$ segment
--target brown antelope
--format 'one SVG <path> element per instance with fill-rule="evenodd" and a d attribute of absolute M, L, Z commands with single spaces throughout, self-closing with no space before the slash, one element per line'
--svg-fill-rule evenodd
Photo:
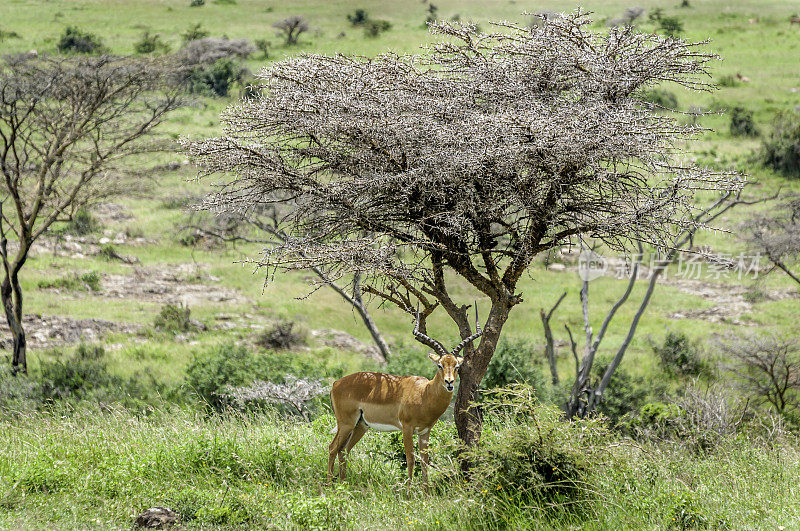
<path fill-rule="evenodd" d="M 439 353 L 429 352 L 429 358 L 438 368 L 433 381 L 421 376 L 401 376 L 372 372 L 360 372 L 343 377 L 332 384 L 331 401 L 337 423 L 336 434 L 329 447 L 328 482 L 332 479 L 335 460 L 338 454 L 340 481 L 345 479 L 347 457 L 354 446 L 370 428 L 380 431 L 401 431 L 408 467 L 408 485 L 413 478 L 414 460 L 413 434 L 418 434 L 423 480 L 426 491 L 428 483 L 428 442 L 430 430 L 450 404 L 457 372 L 464 358 L 456 355 L 470 342 L 482 335 L 478 321 L 478 315 L 476 306 L 476 333 L 461 341 L 452 351 L 448 352 L 442 344 L 419 331 L 419 310 L 413 333 L 422 343 L 432 348 Z"/>

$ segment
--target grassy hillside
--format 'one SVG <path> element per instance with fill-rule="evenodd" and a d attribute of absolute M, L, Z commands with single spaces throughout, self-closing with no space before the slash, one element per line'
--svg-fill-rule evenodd
<path fill-rule="evenodd" d="M 608 477 L 591 476 L 591 488 L 603 491 L 578 513 L 544 511 L 535 502 L 496 497 L 488 501 L 477 491 L 451 483 L 450 422 L 440 426 L 435 493 L 429 498 L 400 495 L 402 472 L 394 460 L 383 458 L 394 450 L 389 435 L 368 434 L 358 451 L 352 484 L 324 490 L 321 485 L 331 417 L 321 413 L 310 426 L 264 416 L 219 419 L 195 412 L 199 401 L 187 387 L 186 370 L 197 356 L 236 341 L 270 359 L 276 374 L 296 369 L 324 379 L 377 366 L 352 346 L 324 340 L 330 330 L 342 330 L 365 344 L 370 337 L 357 316 L 331 289 L 313 291 L 306 274 L 279 275 L 270 283 L 247 261 L 259 255 L 258 244 L 211 245 L 187 240 L 188 208 L 208 191 L 212 183 L 193 181 L 194 171 L 177 151 L 138 162 L 154 176 L 131 184 L 131 194 L 91 210 L 100 227 L 87 236 L 46 237 L 22 272 L 26 313 L 31 314 L 29 361 L 34 378 L 67 356 L 79 339 L 105 346 L 104 371 L 148 388 L 128 412 L 94 394 L 88 400 L 100 415 L 65 410 L 65 404 L 51 402 L 31 417 L 4 411 L 0 439 L 0 527 L 129 527 L 132 512 L 160 503 L 177 505 L 193 516 L 188 525 L 316 528 L 441 528 L 472 527 L 687 528 L 682 511 L 720 529 L 761 528 L 798 525 L 798 448 L 789 435 L 778 444 L 738 435 L 722 442 L 716 452 L 694 452 L 608 439 L 597 447 L 613 461 Z M 176 51 L 182 44 L 181 33 L 198 23 L 213 36 L 271 40 L 269 59 L 256 52 L 245 64 L 253 73 L 284 57 L 303 52 L 372 55 L 383 52 L 414 53 L 432 39 L 424 26 L 428 3 L 367 0 L 358 4 L 317 0 L 216 0 L 191 8 L 188 0 L 0 0 L 0 31 L 18 34 L 0 39 L 0 53 L 54 53 L 60 34 L 70 25 L 98 35 L 114 54 L 131 54 L 144 31 L 157 34 Z M 672 86 L 682 113 L 694 108 L 722 111 L 739 105 L 753 112 L 756 126 L 766 135 L 777 112 L 800 107 L 800 25 L 788 23 L 800 8 L 795 0 L 691 0 L 686 8 L 678 0 L 639 1 L 646 11 L 638 25 L 646 32 L 657 28 L 646 16 L 658 7 L 681 20 L 684 38 L 707 43 L 722 59 L 713 65 L 713 80 L 726 84 L 712 93 L 691 93 Z M 796 285 L 778 273 L 751 279 L 702 271 L 698 278 L 688 278 L 674 265 L 659 285 L 621 368 L 627 375 L 674 389 L 686 387 L 688 381 L 666 377 L 652 350 L 670 330 L 686 334 L 715 363 L 712 337 L 721 332 L 769 331 L 796 337 L 800 301 Z M 564 290 L 569 294 L 553 318 L 561 377 L 569 382 L 575 370 L 563 325 L 581 331 L 580 282 L 570 255 L 541 256 L 519 288 L 525 301 L 515 308 L 504 332 L 507 338 L 527 341 L 537 370 L 544 374 L 540 308 L 552 306 Z M 754 157 L 762 139 L 731 136 L 729 113 L 699 118 L 712 131 L 685 146 L 687 156 L 718 168 L 734 168 L 751 176 L 750 198 L 800 189 L 800 184 L 765 169 Z M 488 30 L 488 20 L 528 21 L 523 12 L 576 9 L 573 2 L 437 0 L 438 17 L 473 21 Z M 413 323 L 397 309 L 375 307 L 372 316 L 399 356 L 392 369 L 433 372 L 410 333 Z M 239 95 L 228 98 L 199 98 L 196 105 L 173 115 L 163 130 L 177 139 L 207 137 L 220 133 L 219 113 Z M 716 223 L 722 230 L 701 232 L 694 243 L 734 256 L 746 250 L 737 233 L 738 224 L 769 204 L 736 209 Z M 187 305 L 207 329 L 174 335 L 153 329 L 154 318 L 166 303 Z M 293 321 L 307 343 L 284 355 L 254 346 L 257 336 L 281 321 Z M 596 329 L 627 284 L 610 273 L 590 284 L 592 323 Z M 641 280 L 607 332 L 603 356 L 610 356 L 622 340 L 646 286 Z M 271 25 L 291 15 L 304 15 L 311 27 L 296 46 L 283 46 Z M 373 39 L 345 18 L 358 6 L 393 26 Z M 621 1 L 587 1 L 582 7 L 595 13 L 597 31 L 631 5 Z M 45 285 L 87 271 L 100 274 L 98 290 Z M 441 339 L 455 339 L 457 333 L 444 315 L 433 315 L 428 330 Z M 467 285 L 454 280 L 456 298 L 489 308 Z M 135 263 L 107 259 L 102 250 L 109 245 Z M 0 383 L 0 398 L 26 394 Z M 498 420 L 497 433 L 513 433 L 513 423 Z M 210 464 L 203 455 L 209 451 L 220 460 Z M 540 395 L 558 396 L 562 389 L 548 389 Z M 750 81 L 727 83 L 739 73 Z"/>

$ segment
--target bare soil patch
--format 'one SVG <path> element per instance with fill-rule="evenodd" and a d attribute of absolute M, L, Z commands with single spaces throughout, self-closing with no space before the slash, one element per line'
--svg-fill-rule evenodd
<path fill-rule="evenodd" d="M 141 329 L 142 325 L 109 321 L 98 319 L 75 319 L 59 316 L 44 316 L 37 314 L 26 314 L 23 319 L 28 347 L 35 349 L 74 344 L 82 341 L 89 342 L 95 342 L 102 339 L 109 332 L 135 333 Z M 10 351 L 12 349 L 11 332 L 3 318 L 0 322 L 0 348 Z"/>

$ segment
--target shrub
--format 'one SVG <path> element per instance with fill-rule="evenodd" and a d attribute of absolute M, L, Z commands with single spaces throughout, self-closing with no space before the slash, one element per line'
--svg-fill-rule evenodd
<path fill-rule="evenodd" d="M 0 42 L 7 39 L 20 39 L 21 37 L 17 32 L 4 30 L 0 27 Z"/>
<path fill-rule="evenodd" d="M 241 83 L 247 71 L 237 62 L 231 59 L 219 59 L 210 66 L 197 68 L 192 71 L 189 78 L 189 88 L 191 93 L 223 97 L 227 96 L 232 85 L 236 83 Z"/>
<path fill-rule="evenodd" d="M 435 367 L 428 358 L 426 354 L 414 349 L 405 349 L 397 348 L 392 350 L 392 354 L 389 358 L 386 367 L 382 368 L 381 371 L 402 376 L 413 375 L 423 376 L 431 378 L 435 375 Z"/>
<path fill-rule="evenodd" d="M 676 17 L 666 16 L 662 16 L 659 20 L 659 29 L 667 36 L 675 38 L 679 37 L 680 33 L 683 32 L 683 27 L 681 21 Z"/>
<path fill-rule="evenodd" d="M 305 344 L 306 340 L 305 335 L 294 330 L 295 323 L 291 321 L 281 321 L 276 323 L 268 330 L 259 335 L 256 339 L 255 343 L 260 347 L 278 350 L 288 350 Z"/>
<path fill-rule="evenodd" d="M 365 24 L 369 20 L 369 16 L 366 10 L 362 9 L 356 9 L 353 14 L 347 14 L 347 20 L 354 26 L 361 26 Z"/>
<path fill-rule="evenodd" d="M 530 389 L 526 391 L 524 385 L 502 390 L 497 396 L 497 405 L 509 415 L 499 422 L 497 428 L 485 430 L 479 445 L 467 451 L 466 456 L 474 465 L 474 486 L 485 498 L 499 498 L 514 506 L 536 504 L 549 510 L 559 507 L 574 514 L 591 505 L 594 497 L 592 485 L 592 470 L 600 465 L 599 461 L 602 450 L 608 440 L 608 432 L 597 419 L 575 421 L 566 423 L 561 420 L 562 414 L 559 410 L 536 404 Z M 514 405 L 516 410 L 508 412 L 508 404 Z M 491 411 L 492 401 L 486 406 Z"/>
<path fill-rule="evenodd" d="M 301 34 L 309 30 L 309 26 L 306 20 L 301 16 L 295 15 L 273 24 L 273 27 L 279 30 L 279 36 L 282 32 L 286 45 L 296 45 Z"/>
<path fill-rule="evenodd" d="M 100 275 L 96 272 L 93 271 L 81 274 L 73 274 L 55 279 L 40 280 L 37 285 L 41 289 L 64 289 L 70 291 L 85 291 L 89 290 L 95 292 L 100 291 Z"/>
<path fill-rule="evenodd" d="M 796 111 L 782 112 L 778 114 L 773 124 L 773 129 L 768 138 L 764 140 L 762 151 L 762 159 L 767 166 L 790 177 L 800 177 L 800 112 Z"/>
<path fill-rule="evenodd" d="M 191 311 L 188 307 L 184 307 L 183 304 L 165 304 L 161 309 L 159 314 L 154 318 L 154 327 L 158 330 L 174 334 L 191 332 L 199 330 L 198 323 L 190 318 Z"/>
<path fill-rule="evenodd" d="M 190 7 L 199 7 L 205 5 L 205 1 L 203 0 L 191 0 L 190 3 Z"/>
<path fill-rule="evenodd" d="M 64 229 L 66 233 L 78 236 L 83 236 L 94 233 L 101 228 L 100 224 L 87 209 L 79 209 L 72 217 Z"/>
<path fill-rule="evenodd" d="M 533 345 L 523 340 L 515 339 L 506 340 L 501 339 L 490 362 L 481 385 L 486 389 L 505 387 L 513 383 L 523 383 L 534 387 L 540 394 L 547 386 L 546 381 L 539 365 L 533 361 L 541 355 Z M 542 398 L 541 394 L 537 395 Z"/>
<path fill-rule="evenodd" d="M 728 74 L 721 77 L 718 82 L 718 85 L 722 87 L 734 87 L 739 85 L 738 79 L 732 74 Z"/>
<path fill-rule="evenodd" d="M 694 343 L 684 334 L 670 331 L 666 335 L 662 345 L 652 345 L 653 351 L 658 357 L 663 368 L 671 374 L 679 376 L 698 376 L 708 372 L 709 368 L 700 351 L 699 347 Z"/>
<path fill-rule="evenodd" d="M 753 118 L 753 112 L 737 105 L 731 109 L 731 114 L 730 133 L 734 136 L 758 136 L 759 132 L 754 123 Z"/>
<path fill-rule="evenodd" d="M 652 23 L 658 23 L 662 19 L 663 15 L 663 8 L 654 8 L 649 12 L 648 16 L 648 20 Z"/>
<path fill-rule="evenodd" d="M 377 37 L 381 32 L 388 31 L 391 27 L 391 23 L 385 20 L 374 20 L 370 19 L 365 23 L 364 27 L 366 36 L 373 38 Z"/>
<path fill-rule="evenodd" d="M 256 379 L 264 379 L 265 369 L 262 356 L 257 356 L 244 347 L 226 343 L 212 348 L 195 356 L 190 363 L 186 371 L 185 380 L 185 386 L 198 397 L 208 405 L 217 410 L 221 410 L 230 403 L 226 393 L 229 388 L 250 384 Z"/>
<path fill-rule="evenodd" d="M 269 52 L 272 45 L 271 41 L 264 39 L 257 39 L 254 43 L 256 48 L 263 53 L 263 58 L 266 59 L 269 57 Z"/>
<path fill-rule="evenodd" d="M 677 109 L 678 105 L 677 98 L 673 92 L 663 89 L 651 89 L 643 92 L 641 100 L 667 109 Z"/>
<path fill-rule="evenodd" d="M 155 34 L 151 35 L 149 31 L 145 31 L 138 42 L 134 44 L 134 49 L 137 54 L 148 54 L 156 52 L 165 53 L 169 52 L 170 48 L 168 44 L 161 40 L 160 34 Z"/>
<path fill-rule="evenodd" d="M 6 359 L 0 359 L 0 412 L 4 413 L 10 410 L 21 412 L 29 412 L 34 406 L 38 391 L 38 387 L 31 379 L 17 376 L 12 373 L 10 361 Z"/>
<path fill-rule="evenodd" d="M 598 406 L 598 411 L 612 420 L 614 425 L 627 414 L 638 412 L 645 402 L 651 392 L 658 393 L 657 385 L 651 384 L 641 377 L 632 375 L 620 367 L 615 371 L 603 396 Z M 609 364 L 595 361 L 596 373 L 600 375 L 604 373 Z"/>
<path fill-rule="evenodd" d="M 189 27 L 188 29 L 181 34 L 182 39 L 185 45 L 186 44 L 192 41 L 203 39 L 209 36 L 209 32 L 202 28 L 201 22 Z"/>
<path fill-rule="evenodd" d="M 76 27 L 68 26 L 61 36 L 57 45 L 58 50 L 63 53 L 82 53 L 86 54 L 103 53 L 107 51 L 107 49 L 96 35 L 82 31 Z"/>

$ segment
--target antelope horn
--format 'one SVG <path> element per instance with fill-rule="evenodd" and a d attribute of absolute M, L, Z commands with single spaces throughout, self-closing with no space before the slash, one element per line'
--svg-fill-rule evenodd
<path fill-rule="evenodd" d="M 417 338 L 424 344 L 430 347 L 439 352 L 440 355 L 447 355 L 447 351 L 443 345 L 434 339 L 426 335 L 419 332 L 420 317 L 419 308 L 418 304 L 416 312 L 416 321 L 415 326 L 413 331 L 413 335 Z"/>
<path fill-rule="evenodd" d="M 479 321 L 477 305 L 477 301 L 475 301 L 476 327 L 476 333 L 464 339 L 453 349 L 452 354 L 454 356 L 460 352 L 464 347 L 468 343 L 480 337 L 483 333 L 480 328 Z"/>

